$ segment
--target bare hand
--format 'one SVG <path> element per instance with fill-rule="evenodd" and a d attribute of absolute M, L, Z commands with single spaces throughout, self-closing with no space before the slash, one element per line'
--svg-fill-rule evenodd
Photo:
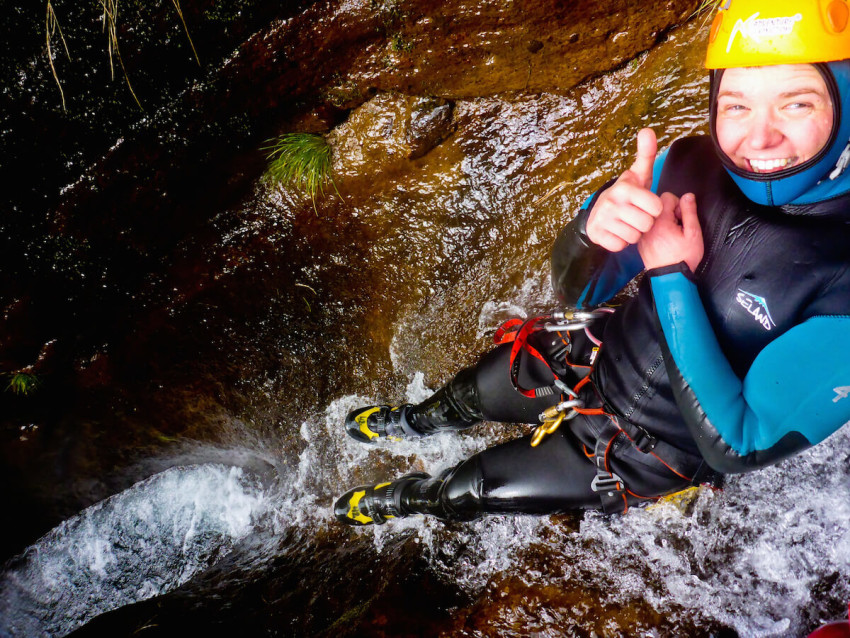
<path fill-rule="evenodd" d="M 644 128 L 637 135 L 637 157 L 631 168 L 625 171 L 612 186 L 603 192 L 594 204 L 587 221 L 586 232 L 590 241 L 613 252 L 621 251 L 628 245 L 637 243 L 643 234 L 651 229 L 656 219 L 662 212 L 662 205 L 660 197 L 650 191 L 653 179 L 653 166 L 657 153 L 657 140 L 653 129 Z"/>
<path fill-rule="evenodd" d="M 697 215 L 697 209 L 695 195 L 688 193 L 679 198 L 671 193 L 661 194 L 662 211 L 649 231 L 643 234 L 638 243 L 638 249 L 645 266 L 648 269 L 672 265 L 684 261 L 694 273 L 704 255 L 704 244 L 700 225 Z"/>

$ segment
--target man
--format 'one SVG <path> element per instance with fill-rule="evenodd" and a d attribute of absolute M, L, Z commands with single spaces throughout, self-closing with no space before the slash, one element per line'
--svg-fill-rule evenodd
<path fill-rule="evenodd" d="M 683 138 L 658 158 L 655 134 L 647 128 L 639 132 L 636 159 L 631 168 L 596 193 L 557 238 L 552 253 L 552 283 L 562 304 L 584 310 L 601 306 L 644 270 L 637 294 L 614 312 L 602 313 L 584 332 L 530 321 L 507 336 L 514 341 L 497 347 L 420 405 L 372 406 L 353 411 L 345 422 L 349 435 L 364 442 L 419 437 L 446 430 L 464 429 L 481 420 L 543 423 L 550 436 L 529 436 L 485 450 L 435 478 L 418 472 L 393 481 L 353 488 L 335 503 L 337 520 L 350 525 L 380 524 L 393 517 L 427 513 L 444 519 L 467 520 L 486 514 L 546 514 L 590 507 L 621 513 L 633 504 L 712 480 L 725 473 L 749 471 L 779 461 L 823 440 L 850 419 L 850 171 L 850 9 L 846 1 L 726 0 L 712 22 L 706 66 L 711 70 L 710 137 Z"/>

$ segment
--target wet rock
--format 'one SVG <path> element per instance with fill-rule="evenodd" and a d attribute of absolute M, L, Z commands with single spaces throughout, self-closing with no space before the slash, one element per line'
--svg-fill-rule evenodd
<path fill-rule="evenodd" d="M 439 100 L 419 99 L 415 104 L 406 128 L 406 138 L 409 148 L 408 159 L 416 159 L 424 156 L 447 137 L 452 132 L 452 104 Z"/>
<path fill-rule="evenodd" d="M 451 134 L 453 129 L 452 104 L 440 99 L 411 97 L 396 93 L 381 93 L 353 111 L 346 122 L 335 128 L 327 137 L 334 150 L 334 174 L 341 178 L 357 179 L 372 176 L 391 170 L 405 169 L 408 160 L 421 158 Z"/>
<path fill-rule="evenodd" d="M 347 176 L 376 175 L 394 165 L 402 165 L 410 152 L 405 134 L 406 123 L 410 121 L 413 99 L 397 94 L 381 94 L 353 111 L 347 121 L 338 127 L 327 137 L 334 150 L 334 174 L 343 177 Z"/>
<path fill-rule="evenodd" d="M 152 423 L 166 433 L 200 439 L 233 436 L 234 415 L 282 425 L 270 438 L 277 454 L 298 454 L 298 424 L 344 392 L 381 395 L 411 369 L 424 370 L 430 381 L 471 360 L 480 346 L 474 335 L 480 299 L 512 296 L 527 267 L 534 268 L 578 195 L 551 197 L 545 209 L 533 204 L 560 184 L 609 167 L 581 154 L 583 138 L 598 136 L 593 124 L 572 119 L 582 108 L 598 120 L 593 104 L 609 95 L 594 85 L 561 102 L 536 92 L 560 93 L 651 46 L 662 31 L 693 9 L 696 3 L 675 0 L 640 18 L 623 0 L 610 3 L 358 2 L 317 2 L 298 15 L 270 24 L 245 42 L 219 71 L 140 123 L 62 194 L 61 205 L 47 216 L 52 234 L 81 240 L 73 263 L 85 255 L 92 265 L 78 274 L 45 252 L 44 272 L 56 266 L 67 273 L 45 288 L 46 275 L 31 282 L 26 305 L 8 311 L 16 333 L 3 337 L 11 355 L 30 363 L 46 340 L 58 337 L 63 349 L 53 357 L 58 374 L 41 413 L 22 405 L 16 414 L 19 422 L 46 424 L 42 454 L 24 459 L 7 449 L 5 484 L 15 486 L 13 517 L 37 521 L 17 537 L 20 545 L 84 501 L 72 488 L 75 480 L 110 472 L 167 438 L 149 434 Z M 264 199 L 256 181 L 266 163 L 260 148 L 271 135 L 294 130 L 330 131 L 339 186 L 346 200 L 329 195 L 316 211 L 285 193 L 278 204 Z M 633 114 L 620 112 L 603 134 L 625 140 Z M 399 354 L 386 352 L 403 341 L 405 332 L 414 333 L 418 346 Z M 587 145 L 610 163 L 611 145 Z M 420 323 L 395 321 L 418 311 Z M 56 468 L 42 476 L 32 476 L 33 468 Z M 460 140 L 456 128 L 461 119 L 468 129 Z M 519 214 L 524 208 L 538 217 L 532 221 Z M 58 454 L 76 463 L 52 463 Z M 33 511 L 46 511 L 45 521 L 33 518 Z"/>
<path fill-rule="evenodd" d="M 103 353 L 96 353 L 89 358 L 77 360 L 75 367 L 78 377 L 77 383 L 82 389 L 104 388 L 109 386 L 113 381 L 113 377 L 111 371 L 111 363 L 107 354 Z"/>
<path fill-rule="evenodd" d="M 384 21 L 383 30 L 390 36 L 383 45 L 376 47 L 348 76 L 348 80 L 361 87 L 371 85 L 382 89 L 457 99 L 490 95 L 507 91 L 558 92 L 567 90 L 584 79 L 615 67 L 656 43 L 658 36 L 693 13 L 698 3 L 679 0 L 653 5 L 651 12 L 642 5 L 623 0 L 602 3 L 585 0 L 566 3 L 557 1 L 481 3 L 458 0 L 437 3 L 430 0 L 403 3 L 385 0 L 379 4 Z"/>

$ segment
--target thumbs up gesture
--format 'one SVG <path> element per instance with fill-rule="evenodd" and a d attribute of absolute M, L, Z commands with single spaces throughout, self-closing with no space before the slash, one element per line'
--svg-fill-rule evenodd
<path fill-rule="evenodd" d="M 645 128 L 638 133 L 637 144 L 637 156 L 632 166 L 621 175 L 613 185 L 602 193 L 594 204 L 586 225 L 587 236 L 594 243 L 612 252 L 620 251 L 630 244 L 636 244 L 644 233 L 650 230 L 663 209 L 661 198 L 650 190 L 653 179 L 653 166 L 657 153 L 657 140 L 653 129 Z"/>

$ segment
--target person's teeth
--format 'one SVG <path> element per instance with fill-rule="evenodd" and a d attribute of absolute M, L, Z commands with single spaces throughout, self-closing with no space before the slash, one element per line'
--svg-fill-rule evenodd
<path fill-rule="evenodd" d="M 791 159 L 785 158 L 783 159 L 761 160 L 751 159 L 750 163 L 754 170 L 760 172 L 772 171 L 778 169 L 783 168 L 788 165 Z"/>

